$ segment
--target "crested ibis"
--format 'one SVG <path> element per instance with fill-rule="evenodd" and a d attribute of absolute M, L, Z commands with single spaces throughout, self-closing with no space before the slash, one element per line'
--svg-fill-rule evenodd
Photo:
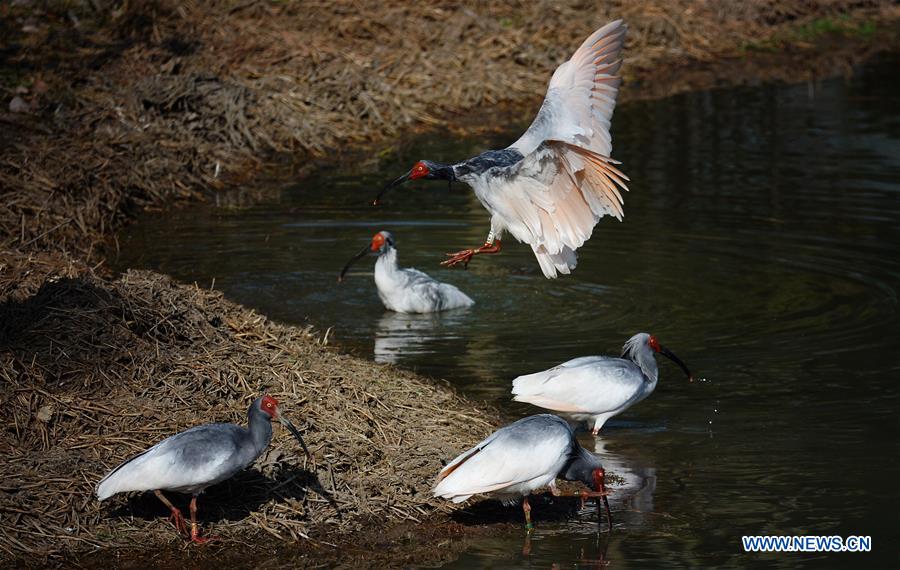
<path fill-rule="evenodd" d="M 480 202 L 491 213 L 491 227 L 484 245 L 449 254 L 443 265 L 468 264 L 475 255 L 500 252 L 503 231 L 508 231 L 518 240 L 531 246 L 544 275 L 548 278 L 570 273 L 577 261 L 575 251 L 589 239 L 596 224 L 603 216 L 623 217 L 621 189 L 627 190 L 627 177 L 614 166 L 619 163 L 611 158 L 610 123 L 620 82 L 621 53 L 626 27 L 620 19 L 597 30 L 586 39 L 570 59 L 559 66 L 551 78 L 543 104 L 531 125 L 519 139 L 505 149 L 487 151 L 459 163 L 446 164 L 425 160 L 418 161 L 409 171 L 386 186 L 374 201 L 376 205 L 385 191 L 409 180 L 428 179 L 459 180 L 471 186 Z"/>
<path fill-rule="evenodd" d="M 375 267 L 375 282 L 379 297 L 388 310 L 404 313 L 427 313 L 468 307 L 473 305 L 474 301 L 455 286 L 437 281 L 419 270 L 399 267 L 395 239 L 389 231 L 380 231 L 373 236 L 370 243 L 346 263 L 339 277 L 339 281 L 343 280 L 345 274 L 356 261 L 372 253 L 378 255 Z"/>
<path fill-rule="evenodd" d="M 528 497 L 532 491 L 548 485 L 554 496 L 565 495 L 554 484 L 557 478 L 585 483 L 591 490 L 574 494 L 583 498 L 594 497 L 603 498 L 610 530 L 612 525 L 605 485 L 605 472 L 598 457 L 581 447 L 568 423 L 556 415 L 540 414 L 521 419 L 496 431 L 484 440 L 458 456 L 440 471 L 433 495 L 460 503 L 477 494 L 486 494 L 498 498 L 506 504 L 514 504 L 521 496 L 527 529 L 533 528 Z"/>
<path fill-rule="evenodd" d="M 102 501 L 117 493 L 152 490 L 170 510 L 172 519 L 178 532 L 187 534 L 183 514 L 163 495 L 162 490 L 192 494 L 190 505 L 191 525 L 190 540 L 201 545 L 209 540 L 200 536 L 196 516 L 198 495 L 210 486 L 230 478 L 254 462 L 270 443 L 272 435 L 271 421 L 278 419 L 300 443 L 307 455 L 311 457 L 300 433 L 287 418 L 281 415 L 277 401 L 272 396 L 266 395 L 255 400 L 248 409 L 248 428 L 228 423 L 214 423 L 196 426 L 165 439 L 121 464 L 106 475 L 99 483 L 96 490 L 97 498 Z"/>
<path fill-rule="evenodd" d="M 624 345 L 621 357 L 595 356 L 575 358 L 548 370 L 518 377 L 513 382 L 512 393 L 515 401 L 526 402 L 545 409 L 554 411 L 576 420 L 593 420 L 592 434 L 596 435 L 607 420 L 647 397 L 652 393 L 658 383 L 658 370 L 655 354 L 660 353 L 676 363 L 692 381 L 692 376 L 686 365 L 673 353 L 660 344 L 655 336 L 645 333 L 638 333 L 629 339 Z"/>

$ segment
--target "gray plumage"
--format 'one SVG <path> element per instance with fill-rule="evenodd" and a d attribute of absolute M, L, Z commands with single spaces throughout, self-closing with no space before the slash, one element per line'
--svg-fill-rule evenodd
<path fill-rule="evenodd" d="M 264 398 L 257 398 L 248 410 L 248 428 L 228 423 L 215 423 L 198 426 L 171 436 L 119 465 L 101 480 L 96 491 L 99 499 L 103 500 L 117 493 L 130 491 L 169 490 L 197 495 L 208 487 L 231 477 L 251 464 L 270 443 L 272 435 L 271 416 L 260 408 Z"/>
<path fill-rule="evenodd" d="M 511 502 L 541 487 L 553 486 L 556 478 L 583 482 L 593 489 L 592 471 L 601 468 L 601 460 L 580 446 L 571 427 L 565 420 L 550 414 L 540 414 L 521 419 L 496 431 L 483 441 L 458 456 L 440 472 L 433 494 L 460 503 L 475 494 L 492 494 L 507 502 Z"/>
<path fill-rule="evenodd" d="M 489 150 L 469 159 L 451 166 L 455 178 L 464 178 L 473 174 L 483 174 L 495 168 L 507 168 L 521 161 L 524 157 L 522 153 L 515 149 L 509 148 L 496 150 Z"/>

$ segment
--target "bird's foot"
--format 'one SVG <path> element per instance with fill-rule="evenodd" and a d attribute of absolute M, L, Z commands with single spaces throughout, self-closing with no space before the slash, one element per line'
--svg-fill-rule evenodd
<path fill-rule="evenodd" d="M 192 533 L 190 540 L 195 544 L 202 545 L 207 544 L 211 542 L 220 541 L 219 537 L 213 536 L 209 536 L 203 537 L 198 534 L 200 533 L 194 534 Z"/>
<path fill-rule="evenodd" d="M 447 253 L 447 259 L 439 264 L 446 267 L 451 267 L 463 262 L 465 268 L 467 268 L 468 264 L 477 252 L 473 249 L 468 249 L 452 253 Z"/>
<path fill-rule="evenodd" d="M 466 268 L 474 256 L 480 254 L 491 254 L 500 252 L 502 247 L 502 240 L 496 239 L 496 240 L 487 242 L 483 245 L 475 249 L 467 249 L 454 253 L 447 253 L 448 259 L 442 262 L 441 265 L 447 267 L 451 267 L 462 262 Z"/>
<path fill-rule="evenodd" d="M 600 428 L 593 428 L 591 431 L 592 435 L 596 437 L 599 434 Z"/>
<path fill-rule="evenodd" d="M 606 497 L 610 494 L 609 491 L 603 490 L 605 491 L 581 491 L 579 494 L 581 501 L 581 508 L 584 508 L 586 501 L 590 498 L 597 498 Z"/>
<path fill-rule="evenodd" d="M 190 533 L 187 527 L 186 521 L 184 517 L 181 512 L 177 508 L 173 508 L 170 515 L 169 519 L 173 524 L 179 533 L 184 536 L 188 536 Z"/>

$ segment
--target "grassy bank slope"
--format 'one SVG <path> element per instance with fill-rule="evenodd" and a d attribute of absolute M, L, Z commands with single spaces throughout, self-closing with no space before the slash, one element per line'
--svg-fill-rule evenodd
<path fill-rule="evenodd" d="M 624 97 L 658 96 L 684 89 L 770 78 L 796 79 L 842 69 L 896 43 L 897 7 L 886 1 L 827 0 L 791 3 L 764 0 L 595 2 L 438 3 L 221 1 L 217 2 L 128 2 L 52 0 L 0 5 L 0 89 L 4 96 L 0 119 L 0 400 L 6 412 L 0 442 L 0 552 L 3 559 L 39 562 L 108 545 L 142 549 L 178 542 L 152 497 L 98 505 L 91 490 L 104 471 L 136 451 L 180 429 L 205 421 L 242 421 L 249 401 L 261 391 L 272 391 L 305 432 L 317 461 L 305 464 L 292 441 L 281 433 L 255 468 L 213 492 L 202 502 L 203 516 L 225 539 L 246 542 L 263 535 L 321 545 L 355 534 L 370 521 L 388 524 L 430 518 L 437 508 L 426 493 L 440 462 L 487 432 L 492 419 L 439 384 L 330 351 L 312 331 L 279 325 L 210 293 L 148 272 L 131 272 L 114 281 L 103 271 L 102 258 L 112 235 L 138 211 L 201 197 L 253 174 L 264 158 L 283 151 L 307 160 L 338 160 L 337 152 L 389 143 L 411 129 L 450 125 L 489 107 L 532 115 L 552 71 L 590 31 L 613 18 L 624 17 L 630 25 Z"/>

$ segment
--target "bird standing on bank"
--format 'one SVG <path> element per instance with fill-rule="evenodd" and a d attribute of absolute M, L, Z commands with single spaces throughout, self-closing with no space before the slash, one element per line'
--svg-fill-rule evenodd
<path fill-rule="evenodd" d="M 379 297 L 388 310 L 404 313 L 427 313 L 468 307 L 473 305 L 474 301 L 455 286 L 437 281 L 421 271 L 411 268 L 399 268 L 396 245 L 393 235 L 386 231 L 381 231 L 373 236 L 371 243 L 350 259 L 341 271 L 339 281 L 343 280 L 345 274 L 356 261 L 372 253 L 378 254 L 378 259 L 375 265 L 375 282 Z"/>
<path fill-rule="evenodd" d="M 623 200 L 619 189 L 626 190 L 627 177 L 615 167 L 619 163 L 611 158 L 610 124 L 620 83 L 621 51 L 626 28 L 620 19 L 606 25 L 587 38 L 571 58 L 557 68 L 550 81 L 544 101 L 533 123 L 516 142 L 503 150 L 490 150 L 462 162 L 450 165 L 424 160 L 417 162 L 410 171 L 387 185 L 375 200 L 376 205 L 385 191 L 408 180 L 429 179 L 460 180 L 471 186 L 481 203 L 491 214 L 491 229 L 483 246 L 449 254 L 443 265 L 468 264 L 475 255 L 500 252 L 503 232 L 508 231 L 518 240 L 531 246 L 545 276 L 553 279 L 560 273 L 568 275 L 578 262 L 575 252 L 591 236 L 594 226 L 603 216 L 612 215 L 621 221 Z"/>
<path fill-rule="evenodd" d="M 230 478 L 254 462 L 270 443 L 272 435 L 271 421 L 277 419 L 288 429 L 299 442 L 308 456 L 309 452 L 298 430 L 279 411 L 278 403 L 273 397 L 266 395 L 255 400 L 248 409 L 248 428 L 228 423 L 215 423 L 198 426 L 179 433 L 166 439 L 116 467 L 99 482 L 96 493 L 100 502 L 119 492 L 152 490 L 171 511 L 171 519 L 180 533 L 187 534 L 183 514 L 163 495 L 162 490 L 192 494 L 190 505 L 191 525 L 190 538 L 194 543 L 203 544 L 210 539 L 200 537 L 196 518 L 197 508 L 197 496 L 210 486 Z"/>
<path fill-rule="evenodd" d="M 670 351 L 660 344 L 655 336 L 639 332 L 625 343 L 621 357 L 594 356 L 575 358 L 548 370 L 518 377 L 513 382 L 512 393 L 515 401 L 530 403 L 536 406 L 557 412 L 576 420 L 593 420 L 592 434 L 596 435 L 607 420 L 647 397 L 654 391 L 658 381 L 658 370 L 655 353 L 663 354 L 678 365 L 692 382 L 692 375 L 684 363 Z"/>
<path fill-rule="evenodd" d="M 580 446 L 572 429 L 565 420 L 551 414 L 541 414 L 524 418 L 498 430 L 477 445 L 461 454 L 440 471 L 433 494 L 459 504 L 476 494 L 487 494 L 498 498 L 506 504 L 514 504 L 521 496 L 527 529 L 533 528 L 528 497 L 532 491 L 548 485 L 554 496 L 565 495 L 556 487 L 555 480 L 561 478 L 571 481 L 580 481 L 593 490 L 576 493 L 583 499 L 594 497 L 603 499 L 610 530 L 612 525 L 605 485 L 605 472 L 598 458 Z"/>

